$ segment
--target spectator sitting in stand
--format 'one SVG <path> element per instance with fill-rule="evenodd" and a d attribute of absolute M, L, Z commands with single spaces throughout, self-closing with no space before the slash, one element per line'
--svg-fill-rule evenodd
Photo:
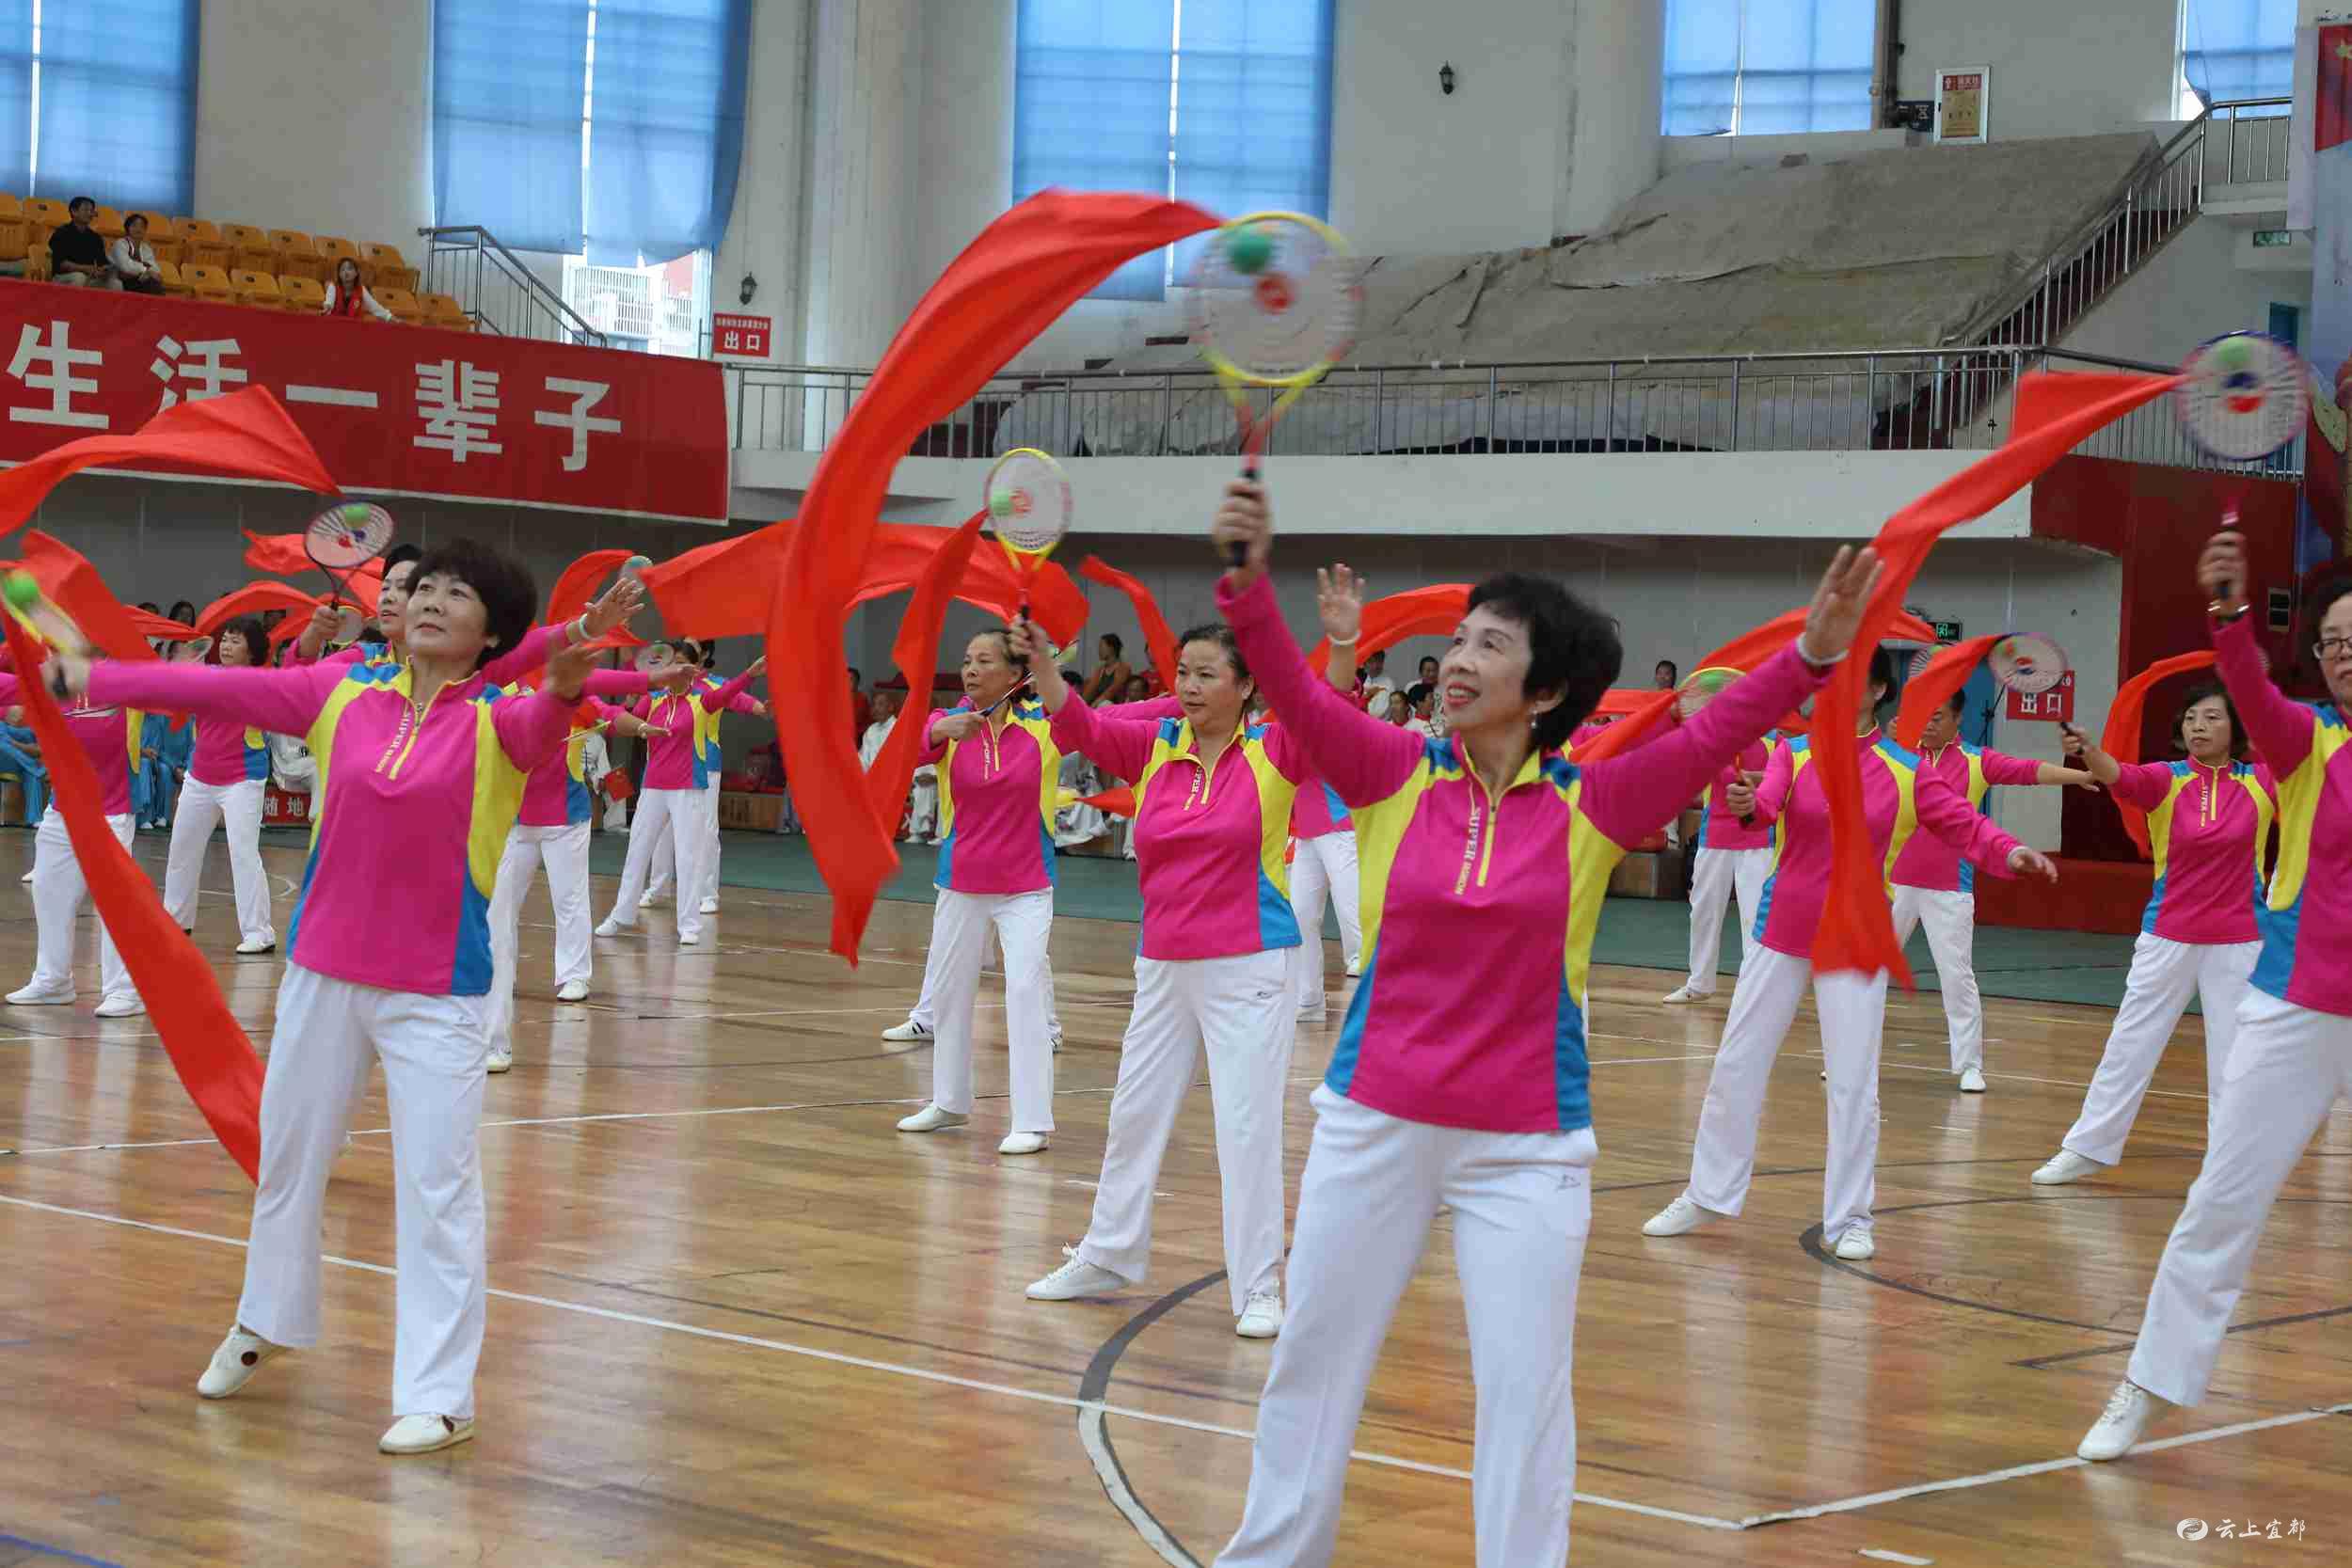
<path fill-rule="evenodd" d="M 394 320 L 392 312 L 378 302 L 361 282 L 358 262 L 346 255 L 337 262 L 334 281 L 327 286 L 322 309 L 322 314 L 356 319 L 364 314 L 387 322 Z"/>
<path fill-rule="evenodd" d="M 98 206 L 93 198 L 84 196 L 73 198 L 69 205 L 70 224 L 52 232 L 49 243 L 54 281 L 62 285 L 120 289 L 121 285 L 109 264 L 105 244 L 92 227 Z"/>
<path fill-rule="evenodd" d="M 1152 681 L 1148 675 L 1137 673 L 1129 678 L 1117 700 L 1122 703 L 1136 703 L 1150 701 L 1152 693 Z"/>
<path fill-rule="evenodd" d="M 1418 708 L 1426 699 L 1435 695 L 1438 683 L 1438 660 L 1433 657 L 1425 657 L 1420 659 L 1416 682 L 1406 690 L 1406 699 Z"/>
<path fill-rule="evenodd" d="M 1678 666 L 1672 660 L 1659 660 L 1654 671 L 1655 689 L 1661 690 L 1672 690 L 1679 684 Z"/>
<path fill-rule="evenodd" d="M 154 251 L 147 243 L 149 221 L 143 214 L 134 213 L 125 217 L 125 233 L 106 248 L 115 288 L 159 296 L 166 292 Z"/>
<path fill-rule="evenodd" d="M 1089 706 L 1098 706 L 1116 699 L 1116 695 L 1126 688 L 1134 673 L 1123 658 L 1122 640 L 1114 634 L 1104 634 L 1098 640 L 1098 664 L 1094 673 L 1082 689 L 1082 700 Z"/>

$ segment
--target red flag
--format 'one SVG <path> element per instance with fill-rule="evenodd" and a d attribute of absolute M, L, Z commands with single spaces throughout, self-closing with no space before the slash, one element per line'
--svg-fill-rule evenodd
<path fill-rule="evenodd" d="M 546 620 L 550 625 L 578 618 L 591 601 L 595 589 L 629 559 L 633 552 L 622 549 L 606 549 L 588 552 L 566 566 L 551 591 Z"/>
<path fill-rule="evenodd" d="M 1126 260 L 1216 226 L 1217 220 L 1200 209 L 1147 196 L 1044 191 L 1021 203 L 990 225 L 925 293 L 817 465 L 795 529 L 755 532 L 768 547 L 737 557 L 748 564 L 729 575 L 708 571 L 709 547 L 645 572 L 646 585 L 669 623 L 714 631 L 765 595 L 769 664 L 805 682 L 799 722 L 782 727 L 778 737 L 820 872 L 835 897 L 834 950 L 854 961 L 865 911 L 896 864 L 892 831 L 871 807 L 855 751 L 842 624 L 866 576 L 888 479 L 919 431 L 953 414 L 1009 358 Z"/>
<path fill-rule="evenodd" d="M 1411 636 L 1451 633 L 1466 613 L 1470 584 L 1440 584 L 1391 594 L 1363 606 L 1356 657 L 1359 663 Z M 1328 637 L 1319 641 L 1308 657 L 1310 667 L 1321 677 L 1329 655 Z"/>
<path fill-rule="evenodd" d="M 1120 785 L 1095 795 L 1078 798 L 1077 803 L 1092 807 L 1106 814 L 1126 818 L 1134 818 L 1137 808 L 1132 786 Z"/>
<path fill-rule="evenodd" d="M 143 638 L 180 641 L 192 640 L 197 634 L 193 627 L 137 607 L 124 607 L 126 615 Z"/>
<path fill-rule="evenodd" d="M 195 629 L 199 636 L 212 635 L 231 620 L 277 610 L 288 610 L 288 622 L 306 622 L 321 599 L 286 583 L 264 579 L 248 583 L 208 604 L 198 617 Z"/>
<path fill-rule="evenodd" d="M 2216 655 L 2208 648 L 2159 660 L 2122 684 L 2109 708 L 2099 747 L 2126 767 L 2139 763 L 2146 701 L 2154 688 L 2165 680 L 2213 666 Z M 2126 832 L 2143 858 L 2153 857 L 2145 813 L 2123 801 L 2120 796 L 2115 798 Z"/>
<path fill-rule="evenodd" d="M 251 542 L 243 558 L 245 563 L 256 570 L 290 576 L 325 571 L 308 557 L 304 533 L 289 533 L 263 536 L 245 530 L 245 536 Z M 349 600 L 358 602 L 370 616 L 375 613 L 385 567 L 380 557 L 363 563 L 350 574 L 347 582 Z"/>
<path fill-rule="evenodd" d="M 8 646 L 19 670 L 35 673 L 19 682 L 19 699 L 37 736 L 52 778 L 52 800 L 63 821 L 89 894 L 141 995 L 175 1069 L 209 1126 L 249 1178 L 258 1180 L 259 1117 L 262 1066 L 228 1006 L 209 965 L 164 908 L 151 883 L 117 838 L 103 814 L 103 790 L 89 758 L 68 729 L 63 716 L 38 673 L 44 654 L 13 616 L 0 616 Z"/>
<path fill-rule="evenodd" d="M 2312 151 L 2323 152 L 2352 139 L 2352 25 L 2328 25 L 2318 28 Z"/>
<path fill-rule="evenodd" d="M 1099 557 L 1089 555 L 1081 563 L 1078 574 L 1091 580 L 1118 590 L 1126 596 L 1140 624 L 1152 665 L 1163 688 L 1173 688 L 1179 653 L 1174 634 L 1151 592 L 1140 580 L 1102 562 Z"/>
<path fill-rule="evenodd" d="M 1916 751 L 1927 721 L 1966 684 L 1992 646 L 2007 634 L 1993 634 L 1964 641 L 1939 651 L 1920 672 L 1907 681 L 1892 734 L 1899 745 Z"/>
<path fill-rule="evenodd" d="M 910 701 L 864 779 L 871 815 L 885 825 L 892 838 L 905 809 L 918 753 L 925 749 L 928 705 L 914 699 L 920 683 L 930 683 L 935 669 L 944 617 L 953 584 L 964 575 L 987 514 L 979 512 L 947 536 L 915 586 L 893 649 L 893 660 L 909 684 Z M 835 891 L 835 935 L 849 928 L 852 949 L 870 911 L 873 892 L 864 892 L 864 903 L 855 902 L 863 890 Z M 794 782 L 796 806 L 802 800 L 800 784 Z M 895 864 L 896 847 L 889 850 Z"/>
<path fill-rule="evenodd" d="M 111 657 L 125 660 L 151 659 L 158 657 L 128 610 L 108 591 L 93 564 L 76 551 L 40 531 L 33 531 L 24 538 L 22 567 L 39 583 L 44 595 L 80 627 L 86 638 Z"/>
<path fill-rule="evenodd" d="M 2039 475 L 2089 435 L 2170 390 L 2181 378 L 2084 372 L 2035 372 L 2020 377 L 2014 400 L 2011 433 L 2006 443 L 1890 517 L 1874 543 L 1884 568 L 1849 658 L 1839 665 L 1816 702 L 1811 741 L 1833 826 L 1833 868 L 1813 959 L 1817 973 L 1888 971 L 1908 987 L 1910 973 L 1894 937 L 1891 915 L 1864 813 L 1856 721 L 1863 708 L 1871 650 L 1888 636 L 1912 583 L 1939 535 L 1989 511 Z"/>
<path fill-rule="evenodd" d="M 277 481 L 326 494 L 337 488 L 314 451 L 267 388 L 253 387 L 222 397 L 177 404 L 150 420 L 138 432 L 123 435 L 103 434 L 69 442 L 0 474 L 0 536 L 26 522 L 49 491 L 68 475 L 95 465 L 129 464 L 143 468 L 198 471 Z"/>

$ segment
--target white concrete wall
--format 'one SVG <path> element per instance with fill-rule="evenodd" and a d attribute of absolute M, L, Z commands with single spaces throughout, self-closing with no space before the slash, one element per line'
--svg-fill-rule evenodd
<path fill-rule="evenodd" d="M 2063 341 L 2063 346 L 2081 352 L 2175 365 L 2201 342 L 2236 328 L 2267 330 L 2269 307 L 2274 303 L 2291 305 L 2305 312 L 2305 330 L 2312 298 L 2311 272 L 2256 270 L 2241 265 L 2241 261 L 2273 253 L 2240 249 L 2249 228 L 2223 217 L 2201 217 L 2169 242 L 2165 248 L 2089 313 Z"/>
<path fill-rule="evenodd" d="M 2098 134 L 2173 118 L 2180 0 L 1906 0 L 1901 8 L 1899 98 L 1931 100 L 1937 71 L 1980 65 L 1990 71 L 1990 135 L 1996 140 Z"/>

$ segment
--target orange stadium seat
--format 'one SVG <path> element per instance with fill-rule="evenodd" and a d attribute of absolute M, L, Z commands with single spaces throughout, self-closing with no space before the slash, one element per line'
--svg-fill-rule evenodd
<path fill-rule="evenodd" d="M 391 312 L 396 320 L 406 325 L 422 325 L 424 318 L 421 306 L 415 297 L 405 288 L 388 287 L 371 287 L 370 292 L 380 305 Z"/>
<path fill-rule="evenodd" d="M 473 325 L 472 320 L 454 297 L 446 293 L 421 293 L 417 296 L 419 305 L 426 323 L 433 325 L 470 330 Z"/>
<path fill-rule="evenodd" d="M 20 214 L 12 217 L 0 217 L 0 263 L 23 262 L 26 260 L 30 251 L 30 227 Z"/>
<path fill-rule="evenodd" d="M 317 313 L 323 310 L 325 303 L 325 287 L 317 279 L 298 275 L 284 275 L 278 278 L 282 307 L 289 311 Z"/>
<path fill-rule="evenodd" d="M 24 206 L 27 218 L 37 226 L 44 225 L 51 230 L 63 227 L 70 222 L 70 214 L 65 203 L 52 198 L 33 198 L 25 201 Z"/>
<path fill-rule="evenodd" d="M 12 221 L 25 221 L 26 214 L 24 199 L 12 194 L 0 193 L 0 222 Z"/>
<path fill-rule="evenodd" d="M 282 309 L 282 299 L 275 278 L 272 275 L 259 270 L 240 267 L 230 274 L 230 293 L 234 303 L 271 309 Z"/>
<path fill-rule="evenodd" d="M 230 250 L 230 263 L 232 270 L 269 272 L 274 264 L 275 255 L 266 231 L 251 226 L 232 223 L 220 226 L 223 239 Z"/>
<path fill-rule="evenodd" d="M 157 261 L 157 271 L 167 295 L 179 297 L 188 297 L 193 293 L 178 266 L 171 261 L 163 257 L 159 251 Z"/>
<path fill-rule="evenodd" d="M 293 230 L 273 230 L 268 232 L 274 257 L 274 273 L 279 277 L 294 276 L 325 281 L 325 265 L 310 234 Z"/>
<path fill-rule="evenodd" d="M 230 251 L 217 226 L 206 220 L 191 218 L 174 218 L 173 224 L 176 240 L 181 251 L 179 261 L 183 266 L 193 263 L 226 270 L 230 262 Z"/>
<path fill-rule="evenodd" d="M 414 291 L 420 278 L 417 271 L 406 263 L 400 251 L 390 245 L 371 242 L 360 246 L 364 283 L 381 298 L 381 291 L 387 288 L 404 291 Z"/>
<path fill-rule="evenodd" d="M 119 210 L 101 204 L 98 208 L 92 226 L 95 230 L 108 241 L 122 237 L 125 231 L 123 214 Z"/>
<path fill-rule="evenodd" d="M 362 261 L 358 246 L 352 241 L 340 237 L 321 235 L 315 238 L 315 245 L 323 263 L 321 281 L 332 281 L 337 267 L 342 260 L 348 258 L 356 262 Z M 365 269 L 362 263 L 363 277 Z"/>
<path fill-rule="evenodd" d="M 215 303 L 230 303 L 232 296 L 230 276 L 226 270 L 213 264 L 192 262 L 181 267 L 181 275 L 187 293 L 198 299 Z"/>

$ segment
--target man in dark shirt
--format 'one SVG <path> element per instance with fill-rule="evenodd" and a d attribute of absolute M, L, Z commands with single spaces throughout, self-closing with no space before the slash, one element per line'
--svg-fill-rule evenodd
<path fill-rule="evenodd" d="M 87 197 L 74 197 L 68 206 L 72 223 L 51 233 L 50 245 L 54 280 L 60 284 L 120 289 L 107 261 L 103 241 L 92 227 L 98 205 Z"/>

